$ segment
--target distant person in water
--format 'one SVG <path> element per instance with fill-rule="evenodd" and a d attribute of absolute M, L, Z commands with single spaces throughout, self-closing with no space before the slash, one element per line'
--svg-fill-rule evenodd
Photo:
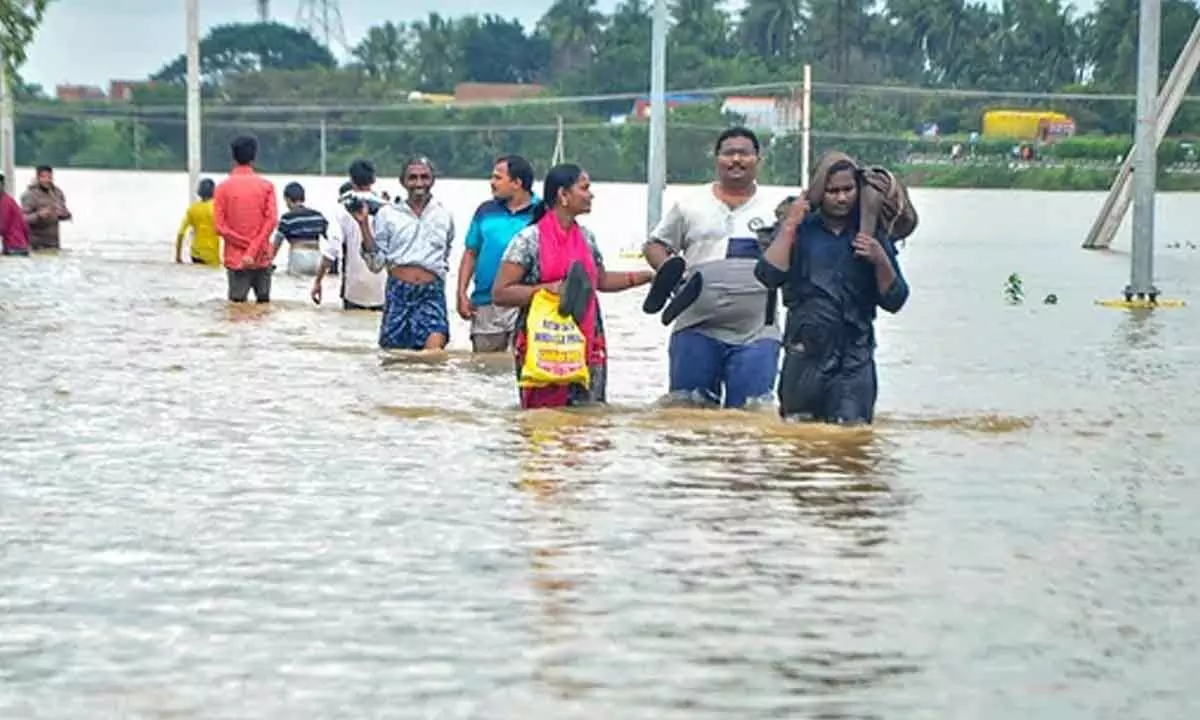
<path fill-rule="evenodd" d="M 784 214 L 773 241 L 756 267 L 756 275 L 767 288 L 781 288 L 788 311 L 784 336 L 785 354 L 778 390 L 780 413 L 785 419 L 850 424 L 873 423 L 877 391 L 874 324 L 877 307 L 894 314 L 905 305 L 910 290 L 898 263 L 895 240 L 881 229 L 875 236 L 860 231 L 860 172 L 853 160 L 840 153 L 827 153 L 817 165 L 809 186 Z"/>
<path fill-rule="evenodd" d="M 772 396 L 779 364 L 780 336 L 768 291 L 755 279 L 754 269 L 763 249 L 756 230 L 774 224 L 776 203 L 768 200 L 756 185 L 760 146 L 756 134 L 741 126 L 722 131 L 714 145 L 716 181 L 687 193 L 670 208 L 652 232 L 643 249 L 647 262 L 659 272 L 643 308 L 649 313 L 663 312 L 663 323 L 675 322 L 668 346 L 670 395 L 675 399 L 703 405 L 740 408 L 752 403 L 773 403 Z"/>
<path fill-rule="evenodd" d="M 499 158 L 494 165 L 491 178 L 492 198 L 478 207 L 467 231 L 457 279 L 457 311 L 460 317 L 471 322 L 470 335 L 474 352 L 501 352 L 510 350 L 514 340 L 519 309 L 495 305 L 492 298 L 492 288 L 504 254 L 513 237 L 531 223 L 538 199 L 532 194 L 534 171 L 529 162 L 516 154 Z"/>
<path fill-rule="evenodd" d="M 341 280 L 339 293 L 344 310 L 359 310 L 382 311 L 384 303 L 386 275 L 372 272 L 362 257 L 362 232 L 358 221 L 347 208 L 347 202 L 375 199 L 374 206 L 382 205 L 382 199 L 375 195 L 372 188 L 376 182 L 376 169 L 369 160 L 359 159 L 352 162 L 348 169 L 349 181 L 340 187 L 339 202 L 333 213 L 334 224 L 340 237 L 337 242 L 326 241 L 322 246 L 323 258 L 311 291 L 311 299 L 320 305 L 323 295 L 322 282 L 327 270 L 339 264 Z"/>
<path fill-rule="evenodd" d="M 4 256 L 28 256 L 30 252 L 29 241 L 28 219 L 18 203 L 7 190 L 4 176 L 0 173 L 0 238 L 2 238 L 2 251 Z"/>
<path fill-rule="evenodd" d="M 278 222 L 277 203 L 274 184 L 258 175 L 253 167 L 258 151 L 257 139 L 247 136 L 239 136 L 231 142 L 231 153 L 234 165 L 227 179 L 218 185 L 214 194 L 214 220 L 218 232 L 225 242 L 224 262 L 227 272 L 229 301 L 237 303 L 246 302 L 252 289 L 257 303 L 267 303 L 270 299 L 272 264 L 272 248 L 271 239 Z"/>
<path fill-rule="evenodd" d="M 48 164 L 36 167 L 35 179 L 24 192 L 21 198 L 21 205 L 24 212 L 29 219 L 30 247 L 34 250 L 60 249 L 60 224 L 73 218 L 66 204 L 65 193 L 54 183 L 53 170 Z"/>
<path fill-rule="evenodd" d="M 192 264 L 219 265 L 221 261 L 221 239 L 216 229 L 213 212 L 214 181 L 208 177 L 199 181 L 196 191 L 198 199 L 189 206 L 178 229 L 175 245 L 175 263 L 183 263 L 183 242 L 190 228 L 191 234 L 189 253 Z"/>
<path fill-rule="evenodd" d="M 289 244 L 287 271 L 289 275 L 312 277 L 316 275 L 322 259 L 320 245 L 321 239 L 327 239 L 329 223 L 322 213 L 305 205 L 305 189 L 299 182 L 291 182 L 285 186 L 283 193 L 287 210 L 280 218 L 274 239 L 272 250 L 272 259 L 276 257 L 284 242 Z"/>
<path fill-rule="evenodd" d="M 435 172 L 433 163 L 424 156 L 405 162 L 400 181 L 407 194 L 406 202 L 397 204 L 385 203 L 372 215 L 368 207 L 359 208 L 356 215 L 362 235 L 362 258 L 373 272 L 387 272 L 385 303 L 378 344 L 384 349 L 437 350 L 446 347 L 450 335 L 445 287 L 450 250 L 455 234 L 453 213 L 433 195 Z"/>
<path fill-rule="evenodd" d="M 518 390 L 521 408 L 559 407 L 606 402 L 607 368 L 607 350 L 603 320 L 596 292 L 620 292 L 649 283 L 654 275 L 650 272 L 608 272 L 596 239 L 591 231 L 578 224 L 577 217 L 590 212 L 593 198 L 587 173 L 577 165 L 564 163 L 551 169 L 545 177 L 542 198 L 536 207 L 529 226 L 516 235 L 506 249 L 492 292 L 493 302 L 500 306 L 519 308 L 515 346 L 516 369 L 519 377 L 528 345 L 525 324 L 529 305 L 539 289 L 547 289 L 565 299 L 568 311 L 576 320 L 585 339 L 590 381 L 588 385 L 564 385 Z"/>
<path fill-rule="evenodd" d="M 353 189 L 352 182 L 346 181 L 341 184 L 335 196 L 335 204 L 332 216 L 333 220 L 330 225 L 326 238 L 327 242 L 322 244 L 322 253 L 323 259 L 327 257 L 324 247 L 343 246 L 342 229 L 341 225 L 337 220 L 339 210 L 344 210 L 341 204 L 341 198 Z M 329 264 L 328 275 L 339 276 L 341 263 L 336 259 Z"/>

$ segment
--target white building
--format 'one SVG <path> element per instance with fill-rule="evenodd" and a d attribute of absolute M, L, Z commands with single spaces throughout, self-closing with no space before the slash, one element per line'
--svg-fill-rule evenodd
<path fill-rule="evenodd" d="M 801 102 L 799 98 L 785 97 L 757 97 L 735 96 L 726 98 L 721 108 L 723 113 L 740 115 L 749 129 L 769 132 L 775 135 L 798 133 L 801 125 Z"/>

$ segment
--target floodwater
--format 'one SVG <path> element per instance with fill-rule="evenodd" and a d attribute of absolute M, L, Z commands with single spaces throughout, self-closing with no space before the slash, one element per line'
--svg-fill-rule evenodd
<path fill-rule="evenodd" d="M 1084 718 L 1180 718 L 1196 716 L 1200 637 L 1197 437 L 1200 432 L 1200 326 L 1191 307 L 1141 315 L 1094 306 L 1127 282 L 1127 235 L 1110 254 L 1077 249 L 1102 195 L 917 190 L 923 226 L 901 255 L 914 292 L 906 310 L 880 321 L 880 423 L 868 431 L 784 426 L 769 415 L 653 409 L 665 386 L 665 328 L 640 312 L 641 293 L 605 297 L 611 334 L 611 409 L 589 414 L 517 412 L 509 361 L 469 357 L 464 324 L 454 324 L 450 353 L 440 361 L 383 363 L 375 347 L 377 317 L 310 305 L 306 282 L 278 274 L 271 308 L 227 307 L 222 272 L 171 263 L 173 236 L 186 194 L 184 176 L 59 171 L 75 217 L 58 256 L 0 260 L 0 430 L 0 717 L 9 718 Z M 1165 295 L 1193 301 L 1200 272 L 1195 195 L 1160 198 L 1158 274 Z M 642 188 L 600 184 L 590 223 L 613 258 L 642 235 Z M 443 181 L 437 188 L 464 227 L 486 183 Z M 1007 306 L 1002 288 L 1010 272 L 1022 275 L 1028 302 Z M 311 197 L 332 198 L 339 179 L 307 179 Z"/>

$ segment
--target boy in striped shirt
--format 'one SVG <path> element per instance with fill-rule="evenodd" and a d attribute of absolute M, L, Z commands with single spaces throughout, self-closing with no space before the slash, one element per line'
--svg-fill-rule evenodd
<path fill-rule="evenodd" d="M 284 189 L 284 198 L 288 209 L 280 218 L 274 239 L 272 257 L 276 256 L 284 241 L 289 242 L 288 275 L 315 277 L 321 261 L 320 240 L 327 237 L 328 222 L 322 213 L 305 205 L 305 191 L 302 185 L 296 182 L 290 182 Z"/>

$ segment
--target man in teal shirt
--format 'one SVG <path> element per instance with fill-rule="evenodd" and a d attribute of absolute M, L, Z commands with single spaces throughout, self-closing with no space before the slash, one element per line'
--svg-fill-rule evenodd
<path fill-rule="evenodd" d="M 473 217 L 465 238 L 464 251 L 459 267 L 457 291 L 457 312 L 463 319 L 471 322 L 470 334 L 474 352 L 501 352 L 511 349 L 515 333 L 518 308 L 497 307 L 492 301 L 492 287 L 508 244 L 517 233 L 530 224 L 537 199 L 532 193 L 533 169 L 528 161 L 516 154 L 500 157 L 495 163 L 490 181 L 493 198 L 479 206 Z M 473 279 L 475 289 L 469 290 Z"/>

